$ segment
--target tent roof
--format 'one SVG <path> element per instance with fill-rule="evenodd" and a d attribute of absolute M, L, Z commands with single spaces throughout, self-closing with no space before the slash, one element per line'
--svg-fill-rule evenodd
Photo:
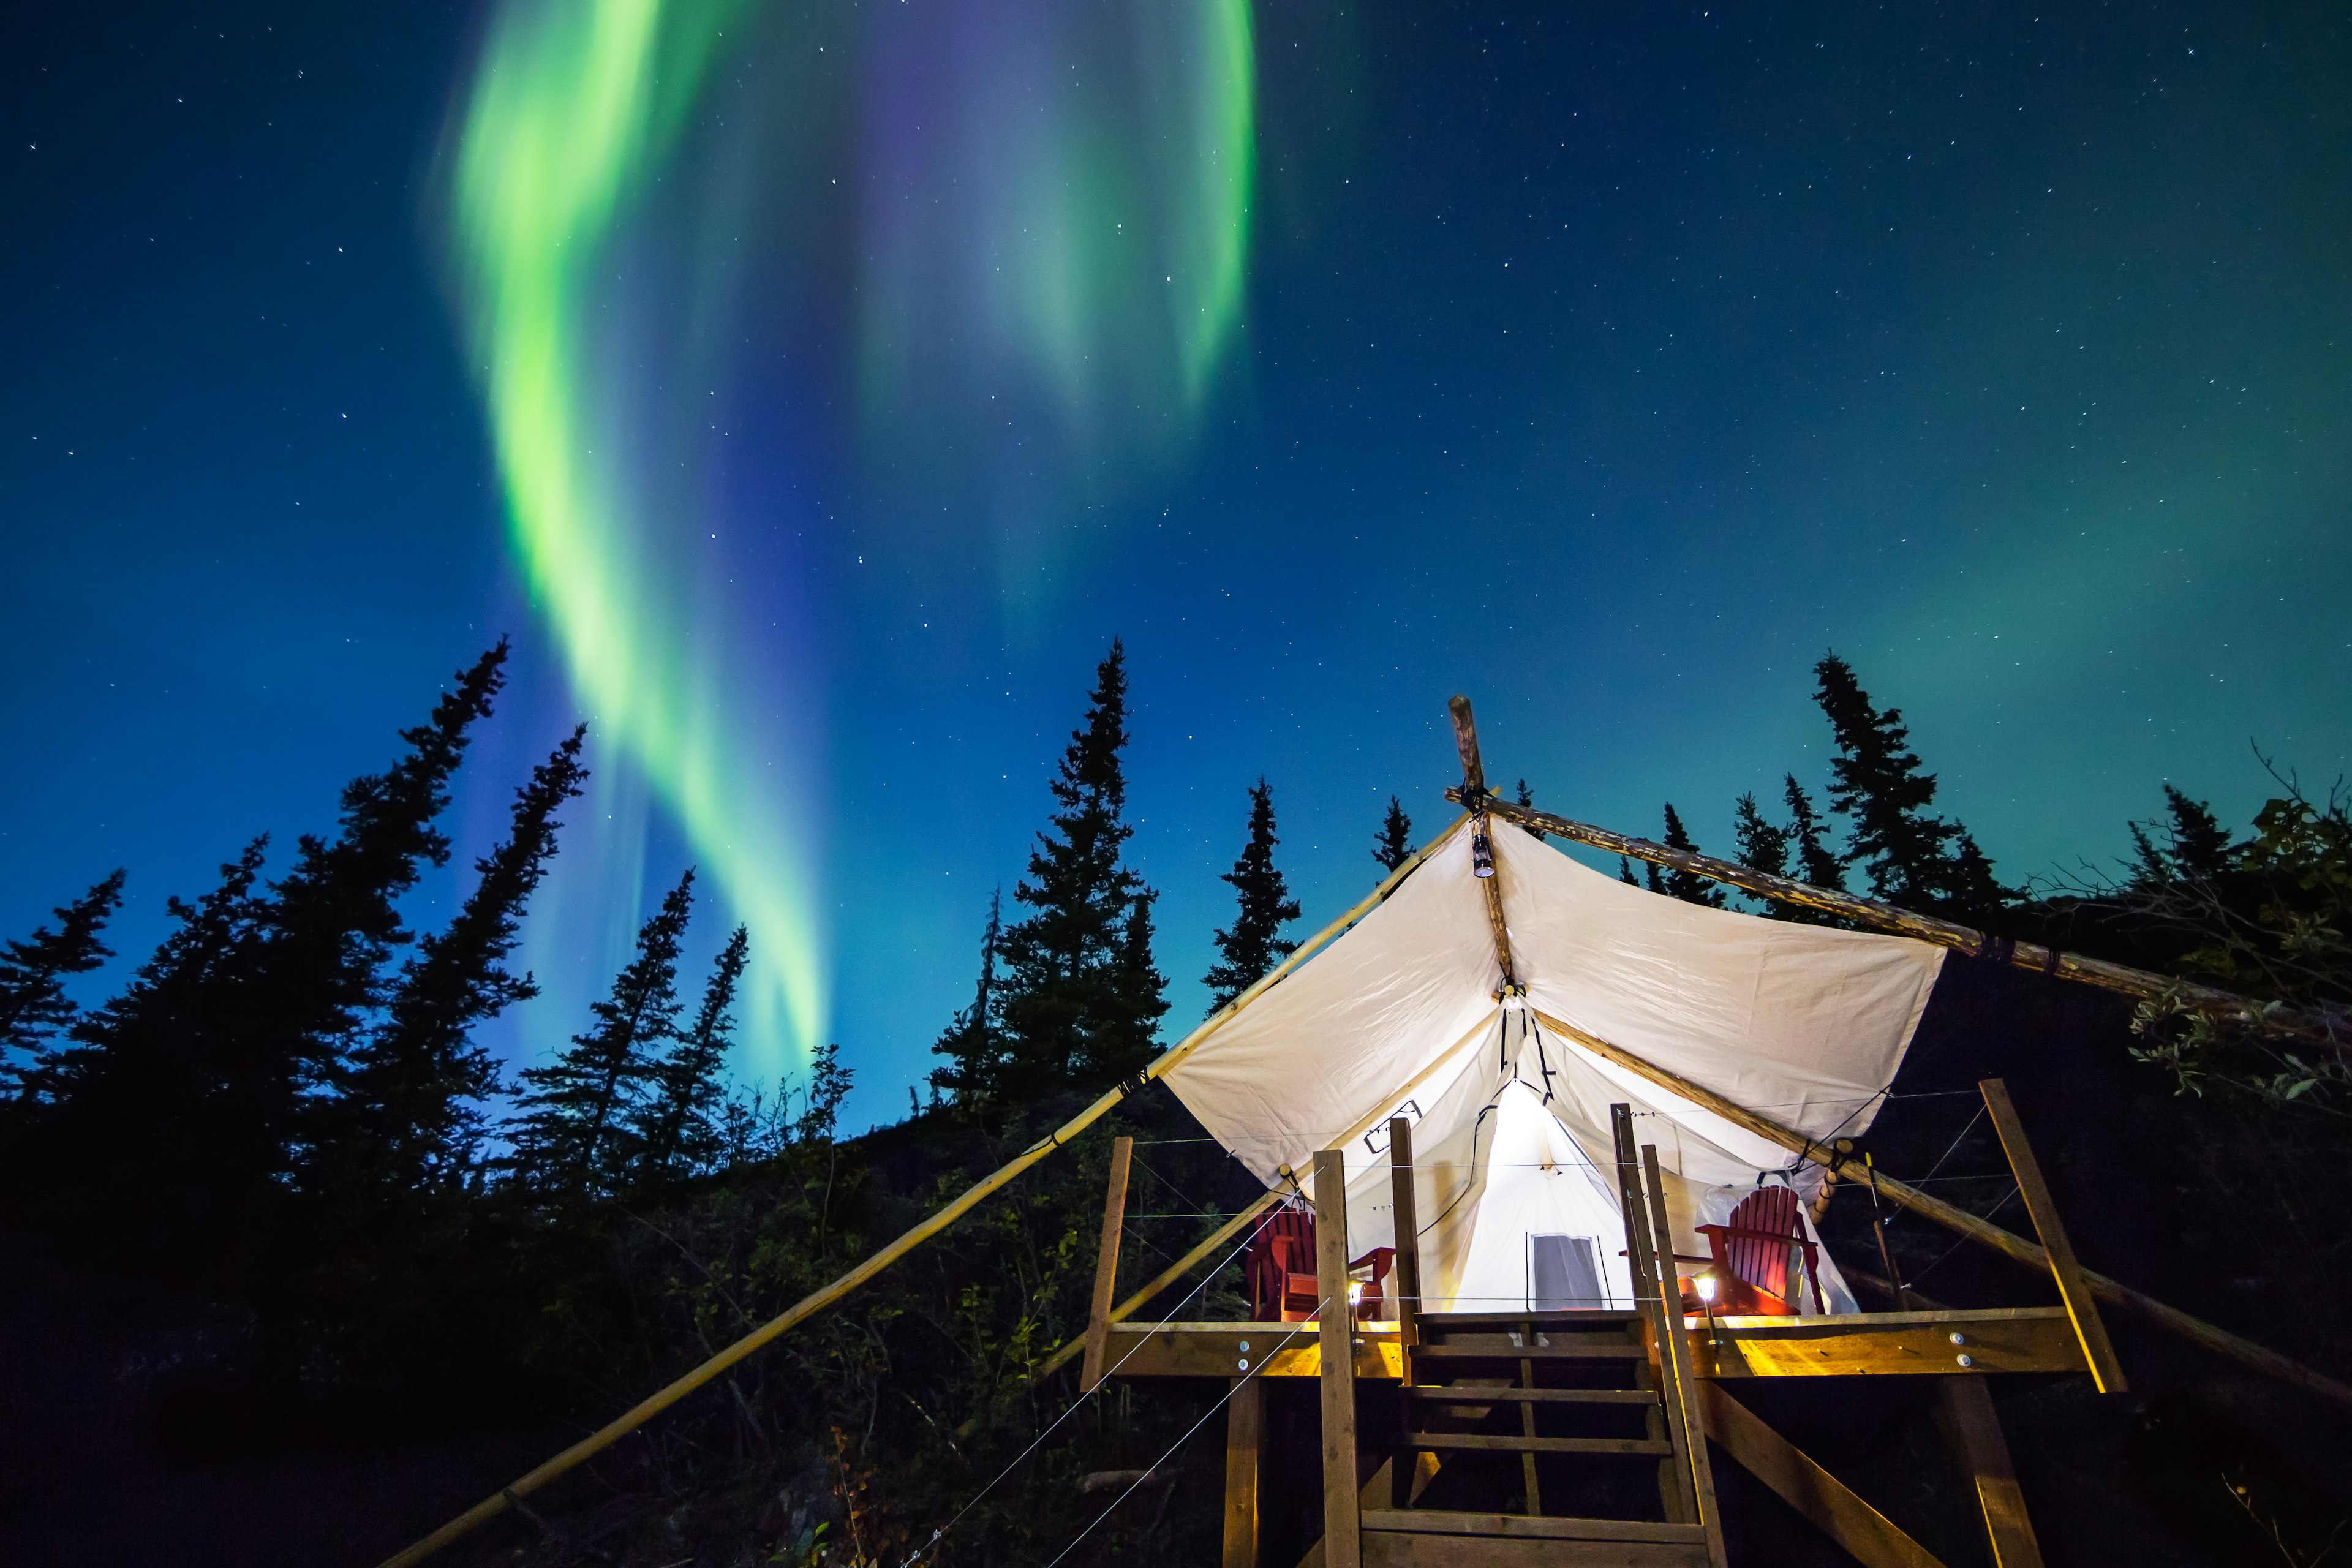
<path fill-rule="evenodd" d="M 1764 1171 L 1788 1166 L 1787 1153 L 1545 1028 L 1537 1015 L 1553 1017 L 1822 1141 L 1866 1129 L 1906 1051 L 1940 967 L 1943 950 L 1907 939 L 1805 926 L 1664 899 L 1591 869 L 1520 830 L 1495 824 L 1491 837 L 1515 967 L 1528 996 L 1497 998 L 1500 978 L 1465 822 L 1442 840 L 1383 904 L 1203 1040 L 1164 1078 L 1208 1130 L 1270 1186 L 1325 1147 L 1349 1150 L 1351 1226 L 1359 1250 L 1388 1228 L 1375 1173 L 1385 1120 L 1400 1112 L 1414 1120 L 1415 1163 L 1433 1166 L 1422 1214 L 1439 1231 L 1434 1272 L 1460 1276 L 1486 1194 L 1517 1179 L 1490 1169 L 1507 1121 L 1513 1145 L 1533 1147 L 1523 1118 L 1528 1105 L 1548 1111 L 1593 1165 L 1609 1162 L 1608 1104 L 1631 1102 L 1679 1192 L 1678 1231 L 1715 1207 L 1707 1194 L 1748 1190 Z M 1526 1104 L 1505 1103 L 1513 1079 L 1526 1087 Z M 1820 1179 L 1810 1167 L 1794 1179 L 1806 1191 Z"/>

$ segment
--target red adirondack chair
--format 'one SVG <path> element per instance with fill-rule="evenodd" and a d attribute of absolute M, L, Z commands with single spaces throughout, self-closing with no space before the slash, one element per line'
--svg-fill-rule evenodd
<path fill-rule="evenodd" d="M 1311 1212 L 1301 1207 L 1276 1210 L 1253 1239 L 1244 1262 L 1254 1321 L 1302 1321 L 1315 1317 L 1319 1300 L 1315 1219 Z M 1350 1271 L 1370 1266 L 1374 1276 L 1359 1299 L 1358 1317 L 1369 1320 L 1386 1318 L 1384 1283 L 1393 1263 L 1393 1248 L 1381 1247 L 1350 1263 Z"/>
<path fill-rule="evenodd" d="M 1777 1184 L 1759 1187 L 1733 1208 L 1726 1223 L 1695 1226 L 1708 1240 L 1717 1294 L 1713 1310 L 1727 1315 L 1799 1316 L 1801 1308 L 1791 1304 L 1790 1249 L 1801 1250 L 1817 1312 L 1825 1311 L 1818 1279 L 1816 1245 L 1805 1237 L 1800 1221 L 1798 1197 L 1790 1187 Z M 1686 1310 L 1697 1310 L 1686 1298 Z"/>

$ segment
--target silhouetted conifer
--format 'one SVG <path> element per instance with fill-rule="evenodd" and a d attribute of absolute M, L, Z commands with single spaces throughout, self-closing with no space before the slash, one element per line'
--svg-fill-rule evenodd
<path fill-rule="evenodd" d="M 1810 885 L 1828 890 L 1845 890 L 1844 866 L 1840 857 L 1824 843 L 1823 826 L 1817 808 L 1792 773 L 1785 776 L 1785 801 L 1790 813 L 1790 824 L 1787 831 L 1787 843 L 1796 850 L 1797 876 Z"/>
<path fill-rule="evenodd" d="M 1150 1059 L 1158 1019 L 1167 1006 L 1155 984 L 1158 973 L 1131 952 L 1139 911 L 1144 941 L 1149 941 L 1148 887 L 1121 861 L 1121 849 L 1133 830 L 1123 820 L 1125 785 L 1120 753 L 1126 744 L 1124 648 L 1116 641 L 1100 665 L 1083 727 L 1075 731 L 1050 786 L 1057 808 L 1029 858 L 1027 877 L 1016 886 L 1016 900 L 1035 912 L 1004 929 L 997 950 L 1003 967 L 999 1016 L 1007 1046 L 996 1089 L 1015 1103 L 1024 1103 L 1047 1081 L 1075 1072 L 1091 1083 L 1130 1071 Z"/>
<path fill-rule="evenodd" d="M 1250 806 L 1245 844 L 1232 870 L 1221 878 L 1237 890 L 1237 911 L 1231 928 L 1215 931 L 1213 938 L 1223 957 L 1202 979 L 1213 992 L 1211 1013 L 1221 1008 L 1265 974 L 1297 947 L 1296 942 L 1280 937 L 1281 926 L 1300 917 L 1301 906 L 1288 895 L 1286 880 L 1273 860 L 1277 838 L 1269 784 L 1262 777 L 1249 792 Z"/>
<path fill-rule="evenodd" d="M 1628 858 L 1621 855 L 1619 879 L 1625 885 L 1635 887 L 1643 886 L 1634 874 Z"/>
<path fill-rule="evenodd" d="M 80 1009 L 64 990 L 68 978 L 97 970 L 113 953 L 100 940 L 105 927 L 121 905 L 126 873 L 118 868 L 70 904 L 53 910 L 57 929 L 44 925 L 0 948 L 0 1074 L 16 1078 L 23 1092 L 37 1094 L 37 1072 L 50 1041 L 74 1022 Z"/>
<path fill-rule="evenodd" d="M 981 964 L 974 1002 L 956 1015 L 933 1048 L 934 1054 L 947 1058 L 945 1064 L 931 1070 L 928 1078 L 935 1094 L 943 1093 L 954 1103 L 971 1109 L 988 1102 L 1003 1065 L 1003 1037 L 997 1022 L 996 960 L 1003 936 L 1001 888 L 993 892 L 982 945 Z"/>
<path fill-rule="evenodd" d="M 1662 873 L 1654 862 L 1647 866 L 1650 890 L 1706 907 L 1717 909 L 1725 908 L 1725 896 L 1719 886 L 1696 873 L 1673 868 Z M 1663 843 L 1669 847 L 1697 854 L 1697 848 L 1671 803 L 1664 805 Z"/>
<path fill-rule="evenodd" d="M 731 1046 L 734 1023 L 731 1009 L 748 958 L 748 931 L 739 925 L 717 960 L 695 1020 L 671 1050 L 655 1063 L 651 1074 L 653 1095 L 638 1118 L 640 1184 L 656 1190 L 673 1185 L 715 1164 L 723 1149 L 724 1064 Z"/>
<path fill-rule="evenodd" d="M 2174 882 L 2212 882 L 2232 868 L 2237 852 L 2208 804 L 2198 802 L 2168 783 L 2162 785 L 2167 803 L 2167 817 L 2158 825 L 2128 824 L 2136 852 L 2135 886 Z M 2165 844 L 2157 846 L 2147 830 L 2152 825 L 2164 834 Z"/>
<path fill-rule="evenodd" d="M 329 1168 L 382 1196 L 415 1194 L 459 1183 L 475 1168 L 483 1125 L 483 1102 L 498 1089 L 499 1068 L 488 1050 L 473 1042 L 473 1030 L 508 1007 L 540 994 L 532 975 L 511 973 L 504 965 L 518 942 L 521 914 L 557 849 L 557 810 L 579 794 L 587 773 L 581 758 L 584 724 L 561 743 L 516 794 L 508 837 L 477 863 L 477 886 L 448 927 L 424 938 L 391 989 L 383 1021 L 357 1049 L 341 1082 L 339 1137 L 325 1153 Z"/>
<path fill-rule="evenodd" d="M 1517 781 L 1516 792 L 1516 804 L 1523 807 L 1532 809 L 1535 805 L 1529 785 L 1526 779 L 1522 778 Z M 1521 825 L 1523 831 L 1541 841 L 1545 840 L 1547 837 L 1540 829 L 1531 826 Z"/>
<path fill-rule="evenodd" d="M 1980 918 L 2000 909 L 2011 895 L 1992 878 L 1990 864 L 1959 825 L 1927 814 L 1937 783 L 1910 749 L 1899 709 L 1875 710 L 1849 665 L 1832 652 L 1817 664 L 1817 701 L 1832 725 L 1839 751 L 1832 764 L 1831 806 L 1853 823 L 1845 864 L 1864 866 L 1875 896 L 1901 906 L 1960 912 Z"/>
<path fill-rule="evenodd" d="M 635 1124 L 657 1079 L 660 1048 L 675 1037 L 677 1009 L 676 973 L 681 942 L 690 916 L 694 874 L 690 868 L 640 931 L 634 958 L 615 977 L 609 998 L 592 1005 L 596 1026 L 577 1036 L 552 1064 L 523 1069 L 518 1115 L 512 1121 L 515 1171 L 526 1184 L 541 1191 L 603 1195 L 618 1191 L 636 1154 Z"/>
<path fill-rule="evenodd" d="M 1372 856 L 1387 873 L 1394 873 L 1414 852 L 1411 837 L 1412 824 L 1396 796 L 1392 795 L 1375 843 Z"/>
<path fill-rule="evenodd" d="M 1790 831 L 1767 820 L 1751 792 L 1738 796 L 1735 811 L 1736 859 L 1748 868 L 1771 876 L 1781 877 L 1788 875 Z M 1759 912 L 1769 918 L 1780 918 L 1782 907 L 1769 900 L 1759 900 Z"/>

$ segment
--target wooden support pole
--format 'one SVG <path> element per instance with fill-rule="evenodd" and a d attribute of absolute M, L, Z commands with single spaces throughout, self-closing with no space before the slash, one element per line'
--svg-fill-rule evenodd
<path fill-rule="evenodd" d="M 1660 1468 L 1659 1485 L 1664 1514 L 1671 1523 L 1698 1522 L 1700 1514 L 1688 1453 L 1696 1436 L 1679 1397 L 1673 1372 L 1672 1351 L 1684 1342 L 1678 1288 L 1668 1284 L 1675 1279 L 1670 1255 L 1662 1270 L 1641 1182 L 1639 1158 L 1629 1104 L 1618 1103 L 1611 1106 L 1612 1140 L 1634 1310 L 1643 1316 L 1656 1363 L 1650 1373 L 1656 1384 L 1659 1428 L 1650 1435 L 1666 1436 L 1673 1451 Z"/>
<path fill-rule="evenodd" d="M 1448 791 L 1449 797 L 1459 799 L 1473 814 L 1474 868 L 1483 867 L 1478 875 L 1482 886 L 1503 988 L 1507 992 L 1518 986 L 1503 908 L 1499 865 L 1493 855 L 1489 824 L 1486 813 L 1486 798 L 1484 772 L 1470 700 L 1458 694 L 1449 700 L 1454 731 L 1464 771 L 1464 784 L 1459 791 Z"/>
<path fill-rule="evenodd" d="M 1422 1309 L 1417 1212 L 1410 1121 L 1402 1116 L 1391 1118 L 1389 1148 L 1391 1179 L 1391 1210 L 1394 1252 L 1393 1275 L 1402 1382 L 1409 1386 L 1416 1381 L 1412 1357 L 1418 1342 L 1417 1320 Z M 1393 1494 L 1385 1503 L 1393 1508 L 1406 1508 L 1413 1475 L 1414 1452 L 1408 1440 L 1412 1422 L 1410 1401 L 1400 1401 L 1398 1445 L 1391 1467 Z"/>
<path fill-rule="evenodd" d="M 1227 1221 L 1160 1273 L 1111 1310 L 1108 1317 L 1111 1322 L 1125 1321 L 1149 1301 L 1261 1216 L 1285 1196 L 1281 1189 L 1271 1190 Z M 1062 1345 L 1031 1375 L 1034 1382 L 1054 1374 L 1081 1355 L 1087 1342 L 1083 1335 Z M 976 1428 L 976 1423 L 958 1428 L 960 1437 Z"/>
<path fill-rule="evenodd" d="M 2099 1299 L 2123 1307 L 2179 1336 L 2256 1370 L 2337 1403 L 2352 1407 L 2352 1386 L 2221 1329 L 2091 1269 L 2082 1269 L 2082 1277 Z M 1850 1158 L 1549 1014 L 1538 1010 L 1536 1016 L 1549 1028 L 1664 1089 L 1853 1182 L 1871 1183 L 1874 1173 L 1860 1161 Z M 2047 1252 L 2040 1246 L 1878 1172 L 1874 1179 L 1878 1194 L 2036 1269 L 2048 1268 Z"/>
<path fill-rule="evenodd" d="M 2026 942 L 2003 942 L 1980 931 L 1874 900 L 1757 871 L 1745 866 L 1618 833 L 1482 794 L 1477 798 L 1478 813 L 1607 851 L 1689 872 L 1777 902 L 1835 915 L 1868 929 L 1906 936 L 1980 958 L 1989 958 L 2146 1000 L 2166 999 L 2265 1034 L 2293 1037 L 2352 1055 L 2352 1016 L 2341 1011 L 2296 1008 Z M 1448 787 L 1445 796 L 1468 807 L 1472 801 L 1464 788 Z"/>
<path fill-rule="evenodd" d="M 1937 1381 L 1948 1440 L 1973 1484 L 1997 1568 L 2042 1568 L 2038 1541 L 2026 1510 L 1991 1394 L 1982 1378 L 1943 1378 Z"/>
<path fill-rule="evenodd" d="M 1097 1270 L 1093 1287 L 1081 1379 L 1082 1391 L 1090 1392 L 1102 1382 L 1104 1351 L 1116 1289 L 1116 1274 L 1133 1143 L 1133 1138 L 1120 1135 L 1113 1142 Z"/>
<path fill-rule="evenodd" d="M 2095 1301 L 2002 1079 L 1981 1079 L 1979 1088 L 2048 1260 L 2062 1300 L 2080 1340 L 2097 1391 L 2103 1394 L 2123 1392 L 2126 1386 L 2125 1375 L 2100 1318 Z"/>
<path fill-rule="evenodd" d="M 1670 1373 L 1672 1385 L 1661 1388 L 1662 1396 L 1672 1398 L 1682 1411 L 1681 1426 L 1687 1444 L 1690 1483 L 1712 1568 L 1726 1568 L 1727 1561 L 1720 1516 L 1687 1338 L 1684 1332 L 1673 1240 L 1655 1146 L 1643 1146 L 1641 1152 L 1663 1317 L 1671 1331 L 1661 1347 L 1661 1380 Z"/>
<path fill-rule="evenodd" d="M 1719 1386 L 1711 1383 L 1701 1385 L 1698 1398 L 1706 1435 L 1866 1568 L 1943 1568 L 1941 1562 Z M 2013 1568 L 2004 1558 L 2000 1568 Z"/>
<path fill-rule="evenodd" d="M 1234 1378 L 1227 1406 L 1228 1416 L 1222 1568 L 1257 1568 L 1259 1495 L 1265 1412 L 1265 1381 L 1259 1377 Z"/>
<path fill-rule="evenodd" d="M 1300 945 L 1282 963 L 1154 1061 L 1137 1080 L 1113 1089 L 1011 1161 L 828 1285 L 812 1293 L 594 1432 L 391 1557 L 379 1568 L 411 1568 L 625 1436 L 809 1318 L 847 1296 L 1083 1131 L 1150 1079 L 1161 1077 L 1323 946 L 1375 908 L 1463 825 L 1459 818 L 1390 874 L 1371 893 Z"/>
<path fill-rule="evenodd" d="M 1348 1297 L 1348 1248 L 1344 1156 L 1339 1149 L 1318 1151 L 1313 1159 L 1314 1195 L 1317 1221 L 1321 1450 L 1325 1525 L 1325 1568 L 1360 1568 L 1360 1553 L 1355 1419 L 1353 1317 Z"/>

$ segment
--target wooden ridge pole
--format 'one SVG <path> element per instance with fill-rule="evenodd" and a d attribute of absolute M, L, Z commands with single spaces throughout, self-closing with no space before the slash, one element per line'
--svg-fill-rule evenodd
<path fill-rule="evenodd" d="M 1492 853 L 1486 811 L 1488 797 L 1471 704 L 1467 697 L 1458 694 L 1448 700 L 1454 732 L 1464 773 L 1463 786 L 1446 791 L 1448 798 L 1460 802 L 1472 815 L 1474 835 L 1474 868 L 1482 887 L 1503 988 L 1507 993 L 1519 988 L 1503 908 L 1498 866 Z"/>
<path fill-rule="evenodd" d="M 1843 1155 L 1798 1132 L 1538 1009 L 1534 1015 L 1546 1026 L 1664 1089 L 1837 1173 L 1842 1180 L 1870 1185 L 1874 1174 L 1862 1161 Z M 2183 1338 L 2261 1372 L 2337 1403 L 2352 1407 L 2352 1386 L 2206 1322 L 2094 1270 L 2083 1268 L 2080 1275 L 2097 1297 L 2127 1310 Z M 1877 1172 L 1874 1177 L 1878 1194 L 2038 1270 L 2051 1268 L 2044 1247 Z"/>
<path fill-rule="evenodd" d="M 411 1568 L 605 1448 L 809 1318 L 855 1291 L 1100 1119 L 1126 1098 L 1180 1064 L 1198 1047 L 1319 949 L 1374 908 L 1463 825 L 1460 818 L 1414 853 L 1365 898 L 1306 942 L 1279 965 L 1160 1056 L 1134 1080 L 1118 1085 L 938 1211 L 835 1280 L 812 1293 L 601 1427 L 391 1557 L 379 1568 Z"/>
<path fill-rule="evenodd" d="M 2025 942 L 2005 942 L 1976 929 L 1847 893 L 1825 889 L 1711 857 L 1685 851 L 1510 803 L 1481 792 L 1476 809 L 1491 816 L 1602 849 L 1699 875 L 1774 901 L 1838 916 L 1866 927 L 2147 1000 L 2172 997 L 2191 1009 L 2266 1032 L 2308 1040 L 2352 1056 L 2352 1017 L 2339 1012 L 2317 1012 L 2255 999 L 2213 987 Z M 1465 789 L 1447 788 L 1446 798 L 1470 805 Z"/>

